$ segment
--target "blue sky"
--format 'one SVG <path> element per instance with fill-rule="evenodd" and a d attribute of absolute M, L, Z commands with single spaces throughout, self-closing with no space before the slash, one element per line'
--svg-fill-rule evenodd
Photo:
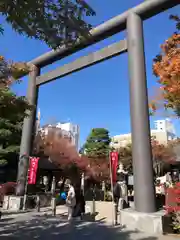
<path fill-rule="evenodd" d="M 41 110 L 41 124 L 51 123 L 57 121 L 71 121 L 80 125 L 80 141 L 82 145 L 91 129 L 97 127 L 104 127 L 110 130 L 110 136 L 130 132 L 129 86 L 128 77 L 127 53 L 120 56 L 73 74 L 40 87 L 38 105 Z M 144 22 L 145 45 L 148 88 L 151 93 L 156 85 L 156 79 L 152 73 L 152 59 L 160 50 L 160 44 L 171 35 L 175 28 L 174 23 L 168 19 L 170 14 L 178 14 L 180 11 L 180 5 L 148 20 Z M 1 38 L 0 51 L 7 59 L 11 59 L 15 61 L 28 61 L 49 50 L 45 44 L 36 40 L 28 39 L 24 36 L 20 36 L 16 33 L 0 17 L 0 22 L 2 22 L 5 28 L 5 34 Z M 97 15 L 89 20 L 95 26 L 144 1 L 142 0 L 121 1 L 117 0 L 110 1 L 88 0 L 89 4 L 96 10 Z M 77 53 L 43 69 L 42 72 L 46 72 L 86 54 L 99 49 L 126 37 L 126 31 L 116 35 Z M 27 79 L 25 77 L 23 83 L 13 87 L 17 94 L 22 95 L 26 95 Z M 180 135 L 180 120 L 174 120 L 175 125 L 178 135 Z M 162 119 L 161 115 L 155 118 L 151 118 L 151 122 L 155 119 Z M 102 2 L 106 3 L 103 6 Z"/>

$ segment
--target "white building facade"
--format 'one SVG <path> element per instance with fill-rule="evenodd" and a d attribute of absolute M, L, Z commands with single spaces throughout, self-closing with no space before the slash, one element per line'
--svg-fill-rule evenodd
<path fill-rule="evenodd" d="M 46 135 L 48 134 L 48 130 L 53 127 L 55 127 L 59 129 L 60 131 L 61 129 L 61 134 L 65 136 L 67 136 L 71 139 L 71 143 L 75 146 L 78 151 L 79 147 L 79 134 L 80 136 L 79 126 L 75 124 L 68 122 L 59 123 L 61 122 L 54 124 L 50 124 L 43 127 L 38 130 L 42 132 Z"/>
<path fill-rule="evenodd" d="M 57 122 L 56 127 L 68 132 L 70 134 L 72 141 L 72 142 L 76 147 L 77 151 L 79 148 L 79 139 L 80 133 L 79 126 L 75 124 L 68 122 L 66 123 L 58 123 Z"/>
<path fill-rule="evenodd" d="M 168 142 L 169 141 L 177 139 L 177 138 L 173 124 L 170 119 L 166 119 L 164 120 L 158 120 L 154 122 L 154 124 L 155 128 L 151 130 L 151 138 L 155 140 L 161 144 L 162 144 L 166 145 Z M 127 133 L 129 134 L 117 135 L 113 137 L 112 138 L 111 146 L 112 146 L 115 148 L 124 147 L 131 143 L 132 142 L 131 137 L 131 133 Z"/>

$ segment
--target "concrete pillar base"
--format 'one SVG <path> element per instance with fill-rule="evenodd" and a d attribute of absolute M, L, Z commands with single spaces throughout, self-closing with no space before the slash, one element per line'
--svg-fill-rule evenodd
<path fill-rule="evenodd" d="M 124 226 L 131 230 L 138 230 L 142 232 L 153 234 L 163 234 L 163 232 L 162 219 L 165 214 L 165 211 L 160 211 L 153 213 L 144 213 L 138 212 L 130 208 L 126 209 L 121 210 L 120 215 L 120 223 Z"/>

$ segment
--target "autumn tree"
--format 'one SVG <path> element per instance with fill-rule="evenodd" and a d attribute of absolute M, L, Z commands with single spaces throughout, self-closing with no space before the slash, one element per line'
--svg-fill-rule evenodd
<path fill-rule="evenodd" d="M 68 135 L 68 132 L 65 132 L 61 129 L 54 127 L 48 127 L 48 132 L 39 131 L 39 132 L 36 137 L 34 143 L 34 152 L 37 156 L 49 158 L 59 169 L 61 169 L 64 177 L 77 178 L 82 171 L 85 172 L 88 165 L 84 158 L 83 160 L 77 151 L 71 140 L 71 136 Z"/>
<path fill-rule="evenodd" d="M 175 139 L 177 140 L 168 141 L 168 144 L 166 145 L 160 144 L 156 141 L 153 141 L 152 143 L 153 157 L 153 161 L 155 172 L 158 176 L 172 170 L 170 169 L 174 166 L 175 166 L 179 165 L 180 147 L 180 139 Z"/>
<path fill-rule="evenodd" d="M 97 182 L 108 181 L 110 180 L 110 175 L 109 160 L 106 158 L 89 158 L 86 156 L 83 156 L 82 157 L 83 160 L 85 158 L 88 165 L 86 166 L 88 166 L 86 171 L 86 175 L 91 178 L 97 181 Z"/>
<path fill-rule="evenodd" d="M 161 144 L 156 141 L 153 139 L 151 140 L 152 150 L 152 155 L 153 167 L 155 175 L 156 176 L 161 176 L 165 174 L 166 172 L 170 171 L 172 165 L 176 164 L 177 155 L 174 150 L 176 146 L 180 143 L 178 140 L 169 142 L 168 143 L 167 145 Z M 119 147 L 121 148 L 117 149 L 119 154 L 119 162 L 120 160 L 123 164 L 125 168 L 129 173 L 133 173 L 133 165 L 132 160 L 133 162 L 132 155 L 132 145 L 130 144 L 124 147 Z"/>
<path fill-rule="evenodd" d="M 173 154 L 172 149 L 170 145 L 159 144 L 157 141 L 153 140 L 151 141 L 152 147 L 153 165 L 154 173 L 155 171 L 155 176 L 159 176 L 158 177 L 163 175 L 167 172 L 170 171 L 170 164 L 174 162 Z"/>
<path fill-rule="evenodd" d="M 81 150 L 82 155 L 84 155 L 87 159 L 89 167 L 94 178 L 98 181 L 107 180 L 109 177 L 109 160 L 110 142 L 111 140 L 109 136 L 109 132 L 107 129 L 101 128 L 93 128 L 90 133 L 84 145 Z"/>
<path fill-rule="evenodd" d="M 179 33 L 180 27 L 180 17 L 176 16 L 170 16 L 170 19 L 176 21 L 176 32 L 170 37 L 161 45 L 161 52 L 153 61 L 153 71 L 154 75 L 158 78 L 158 82 L 160 85 L 160 87 L 155 95 L 154 99 L 150 103 L 150 108 L 153 114 L 154 113 L 162 107 L 166 110 L 172 110 L 176 115 L 176 116 L 180 117 L 180 31 Z"/>
<path fill-rule="evenodd" d="M 71 141 L 71 136 L 66 132 L 59 128 L 47 126 L 48 132 L 39 131 L 35 139 L 34 144 L 34 154 L 41 157 L 45 157 L 50 159 L 58 168 L 62 170 L 63 177 L 75 178 L 76 179 L 80 178 L 80 174 L 85 172 L 85 176 L 95 179 L 97 181 L 107 180 L 109 177 L 109 163 L 108 159 L 100 158 L 90 158 L 84 154 L 80 155 Z"/>
<path fill-rule="evenodd" d="M 91 29 L 91 25 L 84 20 L 88 16 L 92 16 L 96 14 L 91 7 L 83 0 L 51 0 L 53 1 L 45 0 L 0 0 L 0 14 L 12 27 L 15 31 L 28 37 L 37 39 L 45 42 L 52 48 L 56 48 L 64 44 L 73 44 L 81 38 L 87 38 L 89 35 L 89 30 Z M 14 94 L 10 88 L 11 84 L 15 82 L 15 80 L 31 71 L 31 67 L 25 63 L 17 63 L 7 62 L 4 58 L 0 56 L 0 166 L 6 166 L 15 159 L 17 159 L 19 149 L 23 119 L 29 113 L 25 110 L 31 110 L 33 106 L 30 106 L 24 97 L 19 97 Z M 3 34 L 4 30 L 3 25 L 0 23 L 0 34 Z"/>

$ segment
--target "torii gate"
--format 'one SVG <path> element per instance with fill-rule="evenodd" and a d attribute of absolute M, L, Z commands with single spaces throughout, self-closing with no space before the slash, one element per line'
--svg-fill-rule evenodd
<path fill-rule="evenodd" d="M 67 47 L 63 46 L 57 50 L 53 50 L 44 54 L 29 62 L 33 66 L 29 75 L 29 81 L 27 93 L 27 98 L 30 104 L 37 106 L 38 91 L 39 86 L 48 82 L 80 70 L 87 67 L 118 55 L 128 51 L 128 56 L 130 87 L 130 106 L 131 120 L 132 142 L 132 148 L 134 179 L 135 201 L 135 211 L 148 213 L 156 211 L 154 183 L 153 180 L 153 172 L 151 146 L 147 89 L 143 31 L 143 21 L 179 4 L 179 0 L 147 0 L 139 5 L 119 15 L 96 27 L 90 31 L 90 37 L 84 40 L 80 40 L 71 47 Z M 70 63 L 40 76 L 40 69 L 91 45 L 126 29 L 127 27 L 127 39 L 109 46 L 96 52 L 80 58 Z M 18 185 L 16 194 L 23 197 L 28 164 L 27 158 L 23 157 L 25 153 L 31 155 L 32 136 L 35 120 L 36 110 L 33 110 L 28 118 L 24 120 L 20 150 L 20 157 L 17 181 Z"/>

